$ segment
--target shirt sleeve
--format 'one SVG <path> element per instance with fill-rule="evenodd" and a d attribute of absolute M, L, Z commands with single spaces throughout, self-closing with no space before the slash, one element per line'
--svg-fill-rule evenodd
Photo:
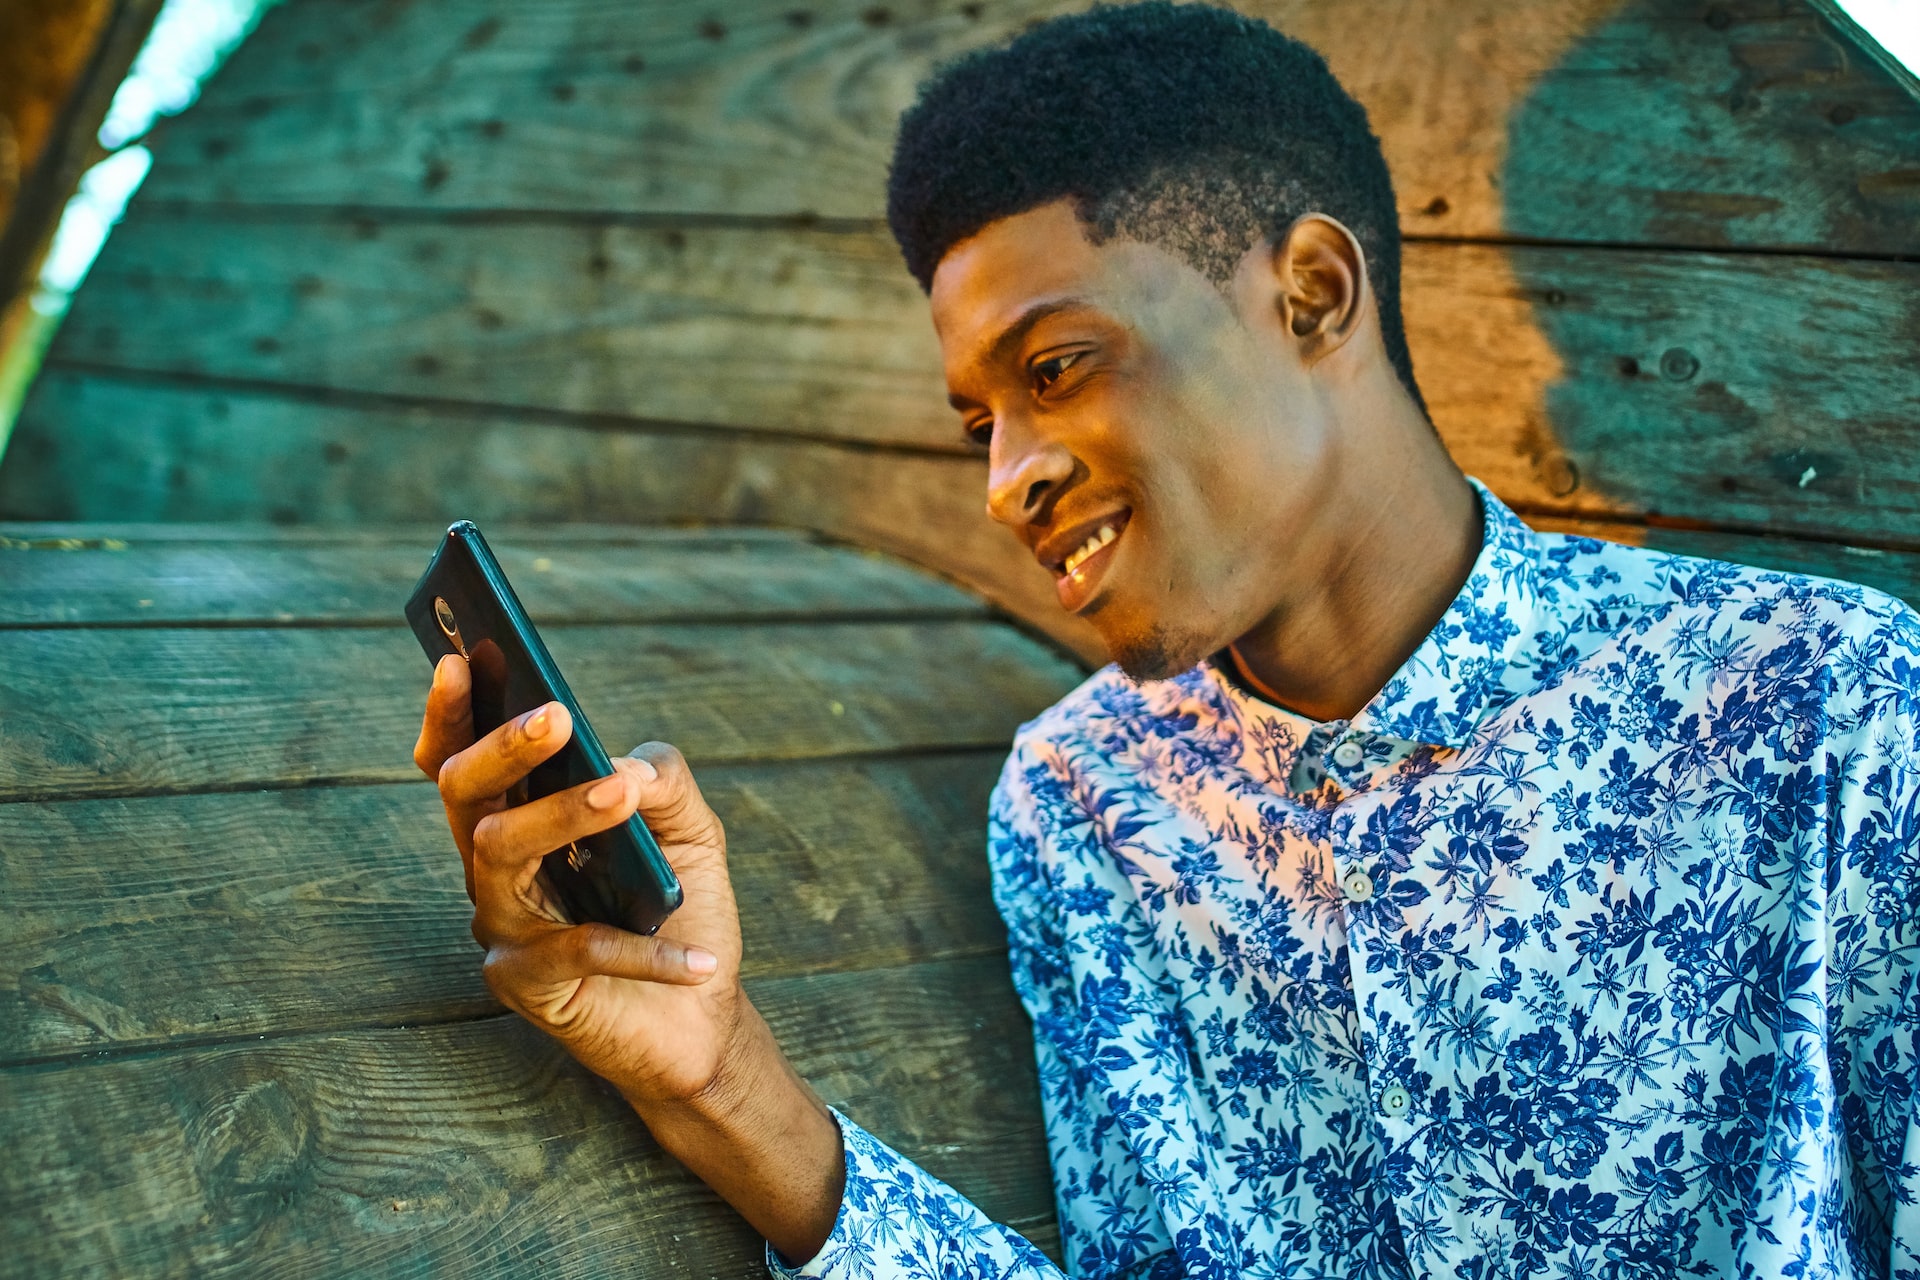
<path fill-rule="evenodd" d="M 996 901 L 1008 926 L 1013 983 L 1034 1023 L 1037 1061 L 1068 1275 L 1093 1280 L 1176 1280 L 1182 1273 L 1137 1162 L 1128 1150 L 1120 1121 L 1103 1102 L 1092 1073 L 1074 1065 L 1076 988 L 1058 913 L 1050 907 L 1055 884 L 1039 857 L 1045 817 L 1037 812 L 1029 785 L 1033 759 L 1017 744 L 990 802 L 989 845 Z M 790 1266 L 769 1246 L 768 1263 L 773 1276 L 860 1280 L 1060 1280 L 1062 1272 L 1018 1233 L 994 1223 L 966 1198 L 836 1112 L 845 1151 L 846 1185 L 832 1234 L 817 1255 L 801 1267 Z"/>
<path fill-rule="evenodd" d="M 817 1255 L 802 1267 L 790 1267 L 770 1245 L 766 1255 L 773 1276 L 862 1280 L 969 1280 L 1006 1277 L 1010 1280 L 1041 1280 L 1062 1275 L 1052 1263 L 1020 1235 L 991 1221 L 969 1201 L 836 1111 L 845 1153 L 845 1189 L 832 1234 Z"/>

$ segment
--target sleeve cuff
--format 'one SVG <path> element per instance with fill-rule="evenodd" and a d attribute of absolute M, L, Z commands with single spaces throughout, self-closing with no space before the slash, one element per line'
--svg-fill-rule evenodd
<path fill-rule="evenodd" d="M 870 1135 L 838 1111 L 830 1108 L 842 1135 L 845 1164 L 845 1187 L 832 1232 L 817 1254 L 801 1266 L 790 1264 L 768 1245 L 768 1270 L 778 1280 L 891 1280 L 896 1277 L 996 1276 L 1011 1280 L 1060 1276 L 1049 1261 L 1021 1236 L 994 1223 L 952 1189 Z"/>

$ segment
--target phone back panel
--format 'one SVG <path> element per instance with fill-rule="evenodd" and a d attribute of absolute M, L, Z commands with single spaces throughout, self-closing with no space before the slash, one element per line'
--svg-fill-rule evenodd
<path fill-rule="evenodd" d="M 466 656 L 471 675 L 475 740 L 513 718 L 550 700 L 564 704 L 573 719 L 574 735 L 559 752 L 528 774 L 525 799 L 532 800 L 614 773 L 612 764 L 476 526 L 465 520 L 452 525 L 406 605 L 406 618 L 431 662 L 456 651 Z M 645 934 L 653 933 L 682 899 L 678 881 L 651 834 L 637 816 L 618 826 L 548 854 L 543 864 L 544 873 L 574 922 L 600 921 Z"/>

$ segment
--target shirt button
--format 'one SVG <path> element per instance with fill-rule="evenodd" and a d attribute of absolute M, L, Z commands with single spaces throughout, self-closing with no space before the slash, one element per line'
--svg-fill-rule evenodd
<path fill-rule="evenodd" d="M 1343 890 L 1349 901 L 1356 903 L 1366 903 L 1373 895 L 1375 887 L 1373 879 L 1363 870 L 1356 869 L 1347 875 L 1343 883 Z"/>
<path fill-rule="evenodd" d="M 1364 760 L 1364 751 L 1359 743 L 1349 740 L 1338 745 L 1332 753 L 1333 760 L 1339 767 L 1351 769 L 1359 765 Z"/>
<path fill-rule="evenodd" d="M 1411 1103 L 1410 1095 L 1406 1089 L 1397 1085 L 1390 1085 L 1383 1090 L 1380 1103 L 1383 1113 L 1389 1116 L 1398 1117 L 1407 1111 Z"/>

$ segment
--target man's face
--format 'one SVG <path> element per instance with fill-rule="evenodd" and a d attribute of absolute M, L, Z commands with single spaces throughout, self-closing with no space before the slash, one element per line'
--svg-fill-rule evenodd
<path fill-rule="evenodd" d="M 1089 619 L 1123 669 L 1136 679 L 1164 678 L 1187 668 L 1285 608 L 1290 592 L 1286 547 L 1310 517 L 1332 458 L 1329 416 L 1278 310 L 1269 253 L 1249 253 L 1227 296 L 1177 255 L 1124 238 L 1092 245 L 1068 202 L 1060 201 L 991 224 L 947 253 L 935 273 L 930 296 L 950 393 L 968 434 L 990 448 L 989 513 L 1012 529 L 1054 575 L 1062 606 Z"/>

